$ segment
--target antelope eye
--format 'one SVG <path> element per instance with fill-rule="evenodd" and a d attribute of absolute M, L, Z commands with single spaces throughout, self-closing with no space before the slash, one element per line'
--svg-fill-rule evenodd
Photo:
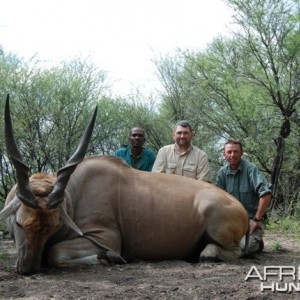
<path fill-rule="evenodd" d="M 22 227 L 21 224 L 16 221 L 17 222 L 15 222 L 17 226 L 21 228 Z"/>

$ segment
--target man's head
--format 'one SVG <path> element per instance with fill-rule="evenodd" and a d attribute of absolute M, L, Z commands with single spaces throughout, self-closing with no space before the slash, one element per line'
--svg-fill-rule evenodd
<path fill-rule="evenodd" d="M 145 137 L 145 132 L 143 128 L 139 127 L 133 127 L 130 131 L 129 137 L 129 141 L 131 145 L 132 148 L 142 148 L 142 147 L 146 140 Z"/>
<path fill-rule="evenodd" d="M 240 163 L 242 157 L 243 151 L 243 147 L 240 141 L 234 139 L 230 139 L 226 141 L 224 145 L 224 154 L 225 158 L 230 164 L 232 168 L 232 169 L 236 170 L 238 167 Z"/>
<path fill-rule="evenodd" d="M 189 122 L 185 120 L 183 120 L 176 123 L 173 133 L 173 138 L 175 142 L 179 147 L 183 147 L 187 148 L 190 146 L 192 138 L 194 137 L 194 133 L 191 126 Z"/>

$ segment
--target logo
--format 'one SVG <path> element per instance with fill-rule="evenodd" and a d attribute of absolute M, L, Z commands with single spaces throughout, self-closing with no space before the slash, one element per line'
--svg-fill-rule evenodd
<path fill-rule="evenodd" d="M 300 266 L 294 267 L 296 266 L 264 266 L 261 271 L 255 266 L 251 266 L 251 267 L 245 278 L 245 281 L 254 280 L 258 280 L 260 283 L 260 291 L 263 292 L 267 291 L 285 293 L 300 292 Z"/>

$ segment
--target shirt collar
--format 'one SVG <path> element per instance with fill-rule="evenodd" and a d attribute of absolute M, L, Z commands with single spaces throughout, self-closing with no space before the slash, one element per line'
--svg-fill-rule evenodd
<path fill-rule="evenodd" d="M 230 164 L 228 162 L 227 165 L 227 174 L 234 174 L 238 172 L 242 172 L 243 159 L 241 159 L 239 166 L 236 172 L 233 171 Z"/>
<path fill-rule="evenodd" d="M 142 153 L 141 151 L 140 155 L 136 156 L 134 156 L 131 150 L 131 146 L 129 146 L 130 156 L 136 158 L 141 158 L 144 151 L 144 145 L 142 148 Z"/>
<path fill-rule="evenodd" d="M 188 153 L 192 150 L 193 146 L 192 143 L 190 146 L 187 151 L 183 153 L 179 153 L 176 148 L 176 142 L 173 146 L 174 151 L 180 155 L 184 155 Z"/>

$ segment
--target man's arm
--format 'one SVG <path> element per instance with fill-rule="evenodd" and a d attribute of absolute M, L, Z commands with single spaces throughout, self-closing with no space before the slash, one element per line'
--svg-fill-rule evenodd
<path fill-rule="evenodd" d="M 226 187 L 225 174 L 222 169 L 223 168 L 219 169 L 218 174 L 217 172 L 216 183 L 215 181 L 216 186 L 217 186 L 226 191 L 227 191 Z"/>
<path fill-rule="evenodd" d="M 209 166 L 208 157 L 206 153 L 201 157 L 200 158 L 200 162 L 199 160 L 198 165 L 196 177 L 197 180 L 203 180 L 208 181 L 210 180 L 209 175 Z"/>
<path fill-rule="evenodd" d="M 151 172 L 156 158 L 156 156 L 155 152 L 151 149 L 149 149 L 149 153 L 148 158 L 149 161 L 147 171 L 150 172 Z"/>
<path fill-rule="evenodd" d="M 164 149 L 160 149 L 156 157 L 152 170 L 152 172 L 165 173 L 166 173 L 166 167 L 165 154 L 163 150 Z"/>
<path fill-rule="evenodd" d="M 259 196 L 259 201 L 257 210 L 255 215 L 254 222 L 251 222 L 250 229 L 251 233 L 252 232 L 258 227 L 260 227 L 259 221 L 262 219 L 266 212 L 270 204 L 272 196 L 272 185 L 260 171 L 256 166 L 255 167 L 252 171 L 251 177 L 253 181 L 253 184 L 255 191 Z"/>
<path fill-rule="evenodd" d="M 259 198 L 259 202 L 257 212 L 256 210 L 255 218 L 252 220 L 255 222 L 251 222 L 250 227 L 250 234 L 255 231 L 259 226 L 260 228 L 260 221 L 263 217 L 265 214 L 269 206 L 271 201 L 272 195 L 273 194 L 269 193 Z"/>

